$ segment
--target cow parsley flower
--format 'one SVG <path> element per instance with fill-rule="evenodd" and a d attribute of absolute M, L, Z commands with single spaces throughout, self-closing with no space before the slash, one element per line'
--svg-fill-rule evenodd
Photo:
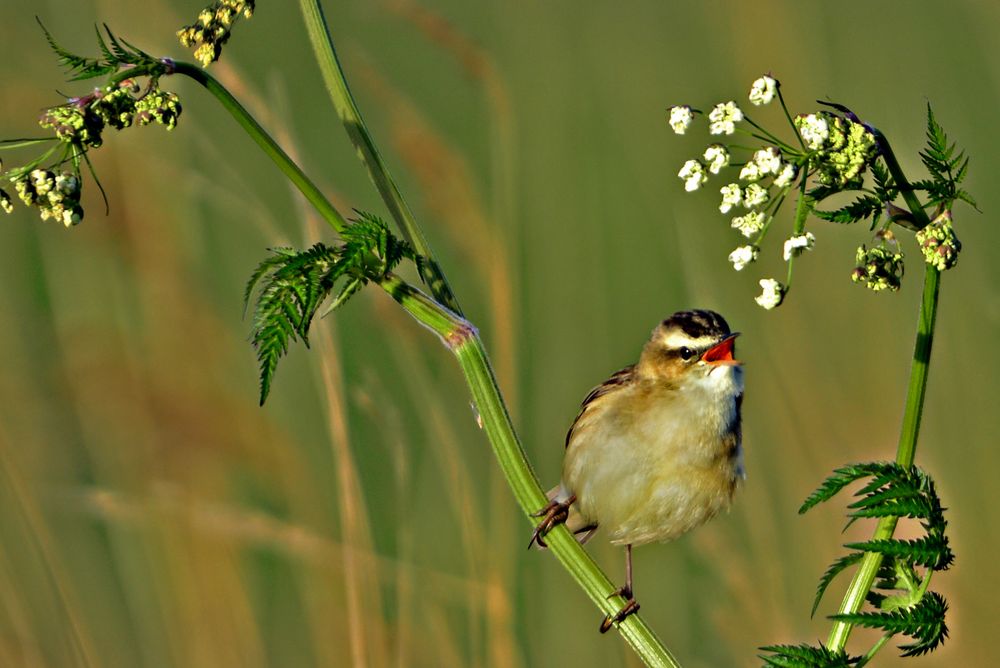
<path fill-rule="evenodd" d="M 768 200 L 768 191 L 756 183 L 752 183 L 745 188 L 743 195 L 743 206 L 749 209 L 755 208 L 764 205 Z"/>
<path fill-rule="evenodd" d="M 783 259 L 788 262 L 792 257 L 796 257 L 806 250 L 811 250 L 816 242 L 813 233 L 807 232 L 805 234 L 791 237 L 784 242 L 783 253 Z"/>
<path fill-rule="evenodd" d="M 734 217 L 731 222 L 731 227 L 738 230 L 745 237 L 750 238 L 760 232 L 764 227 L 767 220 L 767 215 L 759 211 L 752 211 L 745 215 Z"/>
<path fill-rule="evenodd" d="M 773 185 L 779 188 L 783 188 L 790 184 L 794 179 L 797 173 L 798 169 L 796 165 L 792 163 L 783 163 L 782 167 L 773 180 Z"/>
<path fill-rule="evenodd" d="M 745 181 L 752 182 L 759 180 L 762 176 L 757 164 L 751 161 L 746 163 L 741 169 L 739 176 L 740 179 Z"/>
<path fill-rule="evenodd" d="M 763 293 L 755 298 L 756 303 L 767 310 L 773 309 L 781 304 L 784 298 L 787 288 L 775 279 L 768 278 L 758 281 Z"/>
<path fill-rule="evenodd" d="M 745 268 L 748 264 L 753 262 L 757 259 L 759 251 L 757 247 L 752 245 L 745 245 L 737 248 L 729 254 L 728 259 L 733 265 L 734 271 L 740 271 Z"/>
<path fill-rule="evenodd" d="M 691 159 L 685 162 L 678 174 L 678 175 L 685 183 L 685 190 L 689 193 L 700 188 L 708 179 L 704 166 L 700 161 Z"/>
<path fill-rule="evenodd" d="M 749 93 L 749 99 L 752 104 L 759 106 L 769 104 L 773 99 L 777 90 L 778 82 L 772 77 L 765 75 L 754 81 Z"/>
<path fill-rule="evenodd" d="M 703 156 L 708 165 L 708 170 L 713 174 L 719 174 L 722 168 L 727 167 L 730 161 L 730 156 L 729 152 L 725 146 L 720 144 L 713 144 L 708 146 Z"/>
<path fill-rule="evenodd" d="M 675 134 L 683 135 L 690 126 L 693 119 L 693 113 L 690 107 L 686 105 L 677 105 L 669 108 L 669 118 L 668 123 Z"/>
<path fill-rule="evenodd" d="M 820 114 L 809 114 L 796 117 L 795 124 L 804 142 L 809 150 L 817 150 L 821 148 L 829 137 L 829 126 L 827 120 Z"/>
<path fill-rule="evenodd" d="M 757 165 L 760 175 L 777 174 L 782 165 L 781 152 L 776 147 L 768 147 L 756 151 L 753 156 L 752 162 Z"/>
<path fill-rule="evenodd" d="M 725 103 L 720 103 L 715 106 L 709 114 L 709 119 L 710 123 L 709 130 L 710 134 L 715 135 L 723 134 L 730 135 L 735 132 L 735 124 L 743 120 L 743 113 L 733 100 Z"/>
<path fill-rule="evenodd" d="M 731 183 L 724 186 L 719 190 L 722 195 L 722 201 L 719 207 L 720 212 L 724 214 L 729 212 L 735 206 L 741 203 L 743 196 L 742 190 L 739 184 L 735 183 Z"/>

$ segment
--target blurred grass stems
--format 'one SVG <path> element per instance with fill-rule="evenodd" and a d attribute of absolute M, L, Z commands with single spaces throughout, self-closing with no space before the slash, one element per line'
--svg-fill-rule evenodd
<path fill-rule="evenodd" d="M 547 500 L 516 436 L 477 330 L 459 315 L 390 273 L 382 279 L 381 286 L 415 318 L 440 336 L 456 355 L 468 382 L 486 431 L 499 463 L 515 496 L 527 516 L 542 507 Z M 224 107 L 334 229 L 340 231 L 347 226 L 346 220 L 313 183 L 221 83 L 196 66 L 181 62 L 170 63 L 174 73 L 186 75 L 203 85 Z M 548 541 L 553 552 L 578 583 L 605 614 L 614 615 L 624 604 L 624 599 L 613 594 L 616 588 L 564 527 L 559 527 Z M 357 132 L 372 151 L 361 156 L 378 156 L 350 95 L 343 73 L 336 61 L 330 36 L 317 3 L 302 0 L 303 13 L 324 75 L 342 81 L 342 86 L 328 86 L 333 96 L 346 96 L 354 115 L 346 124 L 352 136 Z M 649 666 L 679 666 L 675 659 L 637 613 L 618 624 L 622 635 Z M 408 211 L 379 159 L 366 163 L 383 197 L 395 212 Z M 427 283 L 443 299 L 454 303 L 454 296 L 433 259 L 427 258 L 435 273 Z M 399 225 L 405 230 L 408 225 L 420 233 L 410 215 Z M 421 235 L 413 237 L 415 247 Z M 430 252 L 424 241 L 423 251 Z"/>
<path fill-rule="evenodd" d="M 925 275 L 915 343 L 896 462 L 907 468 L 913 465 L 923 409 L 937 312 L 940 283 L 940 270 L 924 262 Z M 842 602 L 837 614 L 854 614 L 859 612 L 874 582 L 884 557 L 881 553 L 867 552 L 863 558 Z M 888 169 L 896 183 L 919 230 L 930 224 L 930 220 L 898 162 L 888 141 L 878 129 L 870 128 L 875 136 Z M 854 625 L 845 621 L 834 622 L 826 644 L 827 648 L 835 651 L 844 649 Z M 889 517 L 879 520 L 872 540 L 891 539 L 899 519 Z M 933 572 L 928 571 L 928 580 Z"/>
<path fill-rule="evenodd" d="M 462 314 L 457 300 L 433 254 L 428 243 L 385 165 L 350 92 L 345 76 L 338 60 L 327 24 L 318 0 L 300 0 L 300 7 L 314 52 L 330 97 L 361 160 L 404 237 L 427 262 L 420 270 L 421 277 L 430 288 L 435 298 L 455 312 Z"/>
<path fill-rule="evenodd" d="M 529 515 L 545 504 L 547 500 L 516 436 L 483 345 L 475 327 L 462 317 L 455 297 L 409 209 L 384 165 L 350 92 L 344 73 L 337 59 L 332 39 L 320 5 L 316 0 L 300 0 L 300 5 L 312 45 L 329 93 L 349 135 L 383 199 L 395 218 L 403 234 L 426 259 L 427 271 L 421 273 L 437 302 L 389 272 L 379 284 L 414 317 L 441 337 L 447 346 L 456 356 L 468 383 L 485 430 L 510 486 L 525 513 Z M 554 553 L 604 613 L 614 615 L 625 600 L 613 594 L 615 587 L 568 532 L 562 528 L 550 543 Z M 622 635 L 650 666 L 677 666 L 677 662 L 639 616 L 633 614 L 619 625 Z"/>

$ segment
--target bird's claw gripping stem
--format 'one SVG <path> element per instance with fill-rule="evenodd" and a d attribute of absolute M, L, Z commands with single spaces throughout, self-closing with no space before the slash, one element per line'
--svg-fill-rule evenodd
<path fill-rule="evenodd" d="M 543 518 L 535 528 L 528 546 L 530 548 L 532 544 L 536 544 L 541 548 L 548 547 L 543 537 L 555 527 L 566 522 L 569 515 L 569 508 L 576 499 L 575 495 L 572 495 L 564 501 L 551 500 L 547 505 L 537 512 L 531 515 Z"/>
<path fill-rule="evenodd" d="M 619 623 L 623 621 L 629 616 L 638 612 L 640 607 L 631 590 L 628 586 L 623 586 L 607 597 L 621 596 L 626 598 L 626 603 L 623 608 L 613 615 L 609 614 L 603 619 L 599 629 L 602 634 L 607 632 L 615 623 Z"/>

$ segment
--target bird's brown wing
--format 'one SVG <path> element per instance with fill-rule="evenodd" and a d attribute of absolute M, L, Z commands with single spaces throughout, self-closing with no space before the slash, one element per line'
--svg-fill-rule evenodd
<path fill-rule="evenodd" d="M 633 381 L 635 374 L 635 365 L 630 365 L 616 372 L 605 381 L 592 389 L 582 402 L 580 411 L 579 411 L 566 435 L 565 446 L 568 448 L 574 429 L 582 416 L 585 414 L 592 402 L 609 393 Z"/>

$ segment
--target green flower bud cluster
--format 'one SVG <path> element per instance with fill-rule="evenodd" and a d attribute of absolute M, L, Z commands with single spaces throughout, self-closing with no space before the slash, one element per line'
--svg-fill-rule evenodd
<path fill-rule="evenodd" d="M 39 125 L 45 129 L 52 129 L 60 140 L 67 143 L 72 143 L 95 148 L 99 147 L 103 144 L 102 133 L 105 124 L 101 117 L 90 110 L 88 106 L 72 103 L 47 110 L 40 118 Z"/>
<path fill-rule="evenodd" d="M 950 211 L 946 210 L 925 227 L 916 233 L 916 238 L 926 262 L 941 271 L 949 269 L 956 265 L 962 246 L 953 229 Z"/>
<path fill-rule="evenodd" d="M 867 287 L 876 292 L 884 290 L 897 291 L 900 287 L 904 270 L 903 255 L 898 249 L 890 232 L 886 232 L 881 235 L 882 240 L 880 245 L 868 249 L 864 244 L 857 249 L 856 260 L 856 266 L 851 275 L 853 282 L 864 282 Z"/>
<path fill-rule="evenodd" d="M 797 128 L 808 137 L 808 123 L 818 123 L 822 133 L 810 147 L 818 151 L 812 161 L 817 169 L 816 177 L 821 184 L 839 189 L 844 189 L 858 183 L 866 167 L 877 156 L 877 143 L 872 133 L 863 125 L 829 112 L 822 111 L 808 116 L 801 116 L 795 120 Z"/>
<path fill-rule="evenodd" d="M 45 112 L 39 121 L 41 127 L 54 130 L 58 138 L 67 143 L 73 143 L 94 148 L 100 147 L 103 142 L 102 134 L 107 125 L 119 131 L 134 124 L 145 125 L 155 122 L 165 126 L 169 130 L 173 129 L 182 110 L 179 99 L 174 93 L 154 88 L 141 97 L 135 98 L 135 82 L 126 81 L 110 91 L 99 91 L 88 97 L 77 99 L 66 105 L 52 108 Z"/>
<path fill-rule="evenodd" d="M 220 57 L 223 45 L 227 42 L 231 34 L 232 26 L 239 17 L 251 18 L 254 10 L 254 0 L 218 0 L 201 11 L 196 22 L 179 30 L 176 34 L 184 47 L 195 47 L 194 57 L 206 68 Z"/>
<path fill-rule="evenodd" d="M 11 178 L 18 196 L 25 205 L 38 208 L 42 220 L 57 220 L 67 227 L 75 225 L 82 221 L 84 212 L 80 204 L 81 184 L 79 176 L 70 172 L 57 174 L 47 169 L 34 169 L 30 173 Z M 10 199 L 4 191 L 0 190 L 0 206 L 9 213 L 12 209 Z"/>
<path fill-rule="evenodd" d="M 135 102 L 135 121 L 140 127 L 154 122 L 163 125 L 169 131 L 175 127 L 182 109 L 178 96 L 172 92 L 155 89 Z"/>
<path fill-rule="evenodd" d="M 89 110 L 100 118 L 103 124 L 111 127 L 117 130 L 121 130 L 132 125 L 135 114 L 136 101 L 128 87 L 119 87 L 98 97 L 89 104 Z"/>

